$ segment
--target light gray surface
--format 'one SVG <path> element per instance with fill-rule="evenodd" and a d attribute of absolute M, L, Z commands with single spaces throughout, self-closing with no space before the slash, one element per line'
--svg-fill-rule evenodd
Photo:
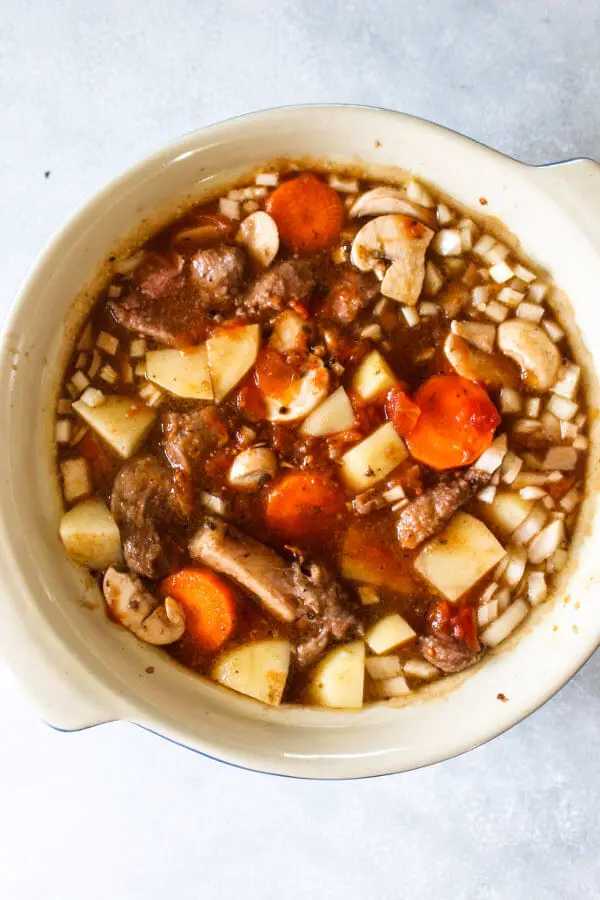
<path fill-rule="evenodd" d="M 7 900 L 98 900 L 224 898 L 350 898 L 464 900 L 597 898 L 600 894 L 598 847 L 600 660 L 598 654 L 560 694 L 535 716 L 486 747 L 457 760 L 410 775 L 349 784 L 309 784 L 249 774 L 212 763 L 123 723 L 69 736 L 51 731 L 28 712 L 4 670 L 0 670 L 0 895 Z M 0 247 L 0 295 L 4 310 L 39 248 L 74 208 L 124 167 L 180 132 L 255 108 L 295 102 L 343 101 L 389 106 L 436 120 L 528 161 L 544 162 L 581 154 L 600 158 L 600 7 L 595 0 L 529 0 L 397 2 L 251 0 L 235 2 L 32 0 L 25 4 L 0 0 Z"/>

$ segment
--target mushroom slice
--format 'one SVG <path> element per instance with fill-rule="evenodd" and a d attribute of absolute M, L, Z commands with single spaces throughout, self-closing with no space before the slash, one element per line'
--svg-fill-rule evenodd
<path fill-rule="evenodd" d="M 315 356 L 311 358 L 309 366 L 300 377 L 292 381 L 287 389 L 277 398 L 265 396 L 266 416 L 267 420 L 275 422 L 288 422 L 302 420 L 325 399 L 328 393 L 330 379 L 328 371 L 319 358 Z"/>
<path fill-rule="evenodd" d="M 350 211 L 350 216 L 354 218 L 366 216 L 375 216 L 391 214 L 403 214 L 416 219 L 433 229 L 437 228 L 437 219 L 431 211 L 407 199 L 404 193 L 398 189 L 387 187 L 377 187 L 360 196 L 353 205 Z"/>
<path fill-rule="evenodd" d="M 251 256 L 261 265 L 265 268 L 269 266 L 276 256 L 279 249 L 279 235 L 277 225 L 271 216 L 263 211 L 256 211 L 244 219 L 240 226 L 236 239 L 240 243 L 245 245 Z"/>
<path fill-rule="evenodd" d="M 518 368 L 508 359 L 497 353 L 488 353 L 470 344 L 461 337 L 454 333 L 449 333 L 444 344 L 444 352 L 453 369 L 460 375 L 470 380 L 481 382 L 488 388 L 498 390 L 504 387 L 515 388 L 519 385 L 520 377 Z"/>
<path fill-rule="evenodd" d="M 360 271 L 369 271 L 375 268 L 382 257 L 393 262 L 393 272 L 386 273 L 381 290 L 384 295 L 411 305 L 415 305 L 422 289 L 425 271 L 425 252 L 434 234 L 432 230 L 407 216 L 397 214 L 380 216 L 367 222 L 356 235 L 352 245 L 351 261 Z"/>
<path fill-rule="evenodd" d="M 229 471 L 228 480 L 233 487 L 251 490 L 258 490 L 265 482 L 273 477 L 277 470 L 277 460 L 273 451 L 266 447 L 252 447 L 243 451 L 236 456 Z"/>
<path fill-rule="evenodd" d="M 514 360 L 520 366 L 525 384 L 530 389 L 541 392 L 549 390 L 555 384 L 561 361 L 560 352 L 542 328 L 531 322 L 516 318 L 503 323 L 498 327 L 497 338 L 498 345 L 502 353 Z"/>
<path fill-rule="evenodd" d="M 185 632 L 185 617 L 179 603 L 168 596 L 162 604 L 146 589 L 142 581 L 129 573 L 122 573 L 111 567 L 104 573 L 103 590 L 106 602 L 115 619 L 144 642 L 155 645 L 165 645 L 177 641 Z"/>

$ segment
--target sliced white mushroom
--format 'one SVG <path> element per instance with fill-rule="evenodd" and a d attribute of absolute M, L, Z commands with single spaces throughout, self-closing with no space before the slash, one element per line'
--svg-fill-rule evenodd
<path fill-rule="evenodd" d="M 278 422 L 288 422 L 302 420 L 327 397 L 330 379 L 328 371 L 319 358 L 314 356 L 311 361 L 311 366 L 297 379 L 292 382 L 279 398 L 265 397 L 266 417 L 269 421 Z"/>
<path fill-rule="evenodd" d="M 469 343 L 451 331 L 444 343 L 444 352 L 450 364 L 459 375 L 474 381 L 480 381 L 490 388 L 499 389 L 506 387 L 516 388 L 519 380 L 518 371 L 514 365 L 500 354 L 494 353 L 488 353 Z"/>
<path fill-rule="evenodd" d="M 229 471 L 228 480 L 233 487 L 257 490 L 268 480 L 274 476 L 277 470 L 277 459 L 273 451 L 266 447 L 250 447 L 237 455 L 234 460 Z"/>
<path fill-rule="evenodd" d="M 103 582 L 104 597 L 114 617 L 127 629 L 133 633 L 142 641 L 155 645 L 165 645 L 177 641 L 185 632 L 185 616 L 178 602 L 168 596 L 162 604 L 147 590 L 141 580 L 128 573 L 122 573 L 111 567 L 106 571 Z"/>
<path fill-rule="evenodd" d="M 276 223 L 268 213 L 259 210 L 246 217 L 241 224 L 236 239 L 240 243 L 245 245 L 250 255 L 264 267 L 268 267 L 274 259 L 279 249 L 279 235 Z"/>
<path fill-rule="evenodd" d="M 350 216 L 354 218 L 366 216 L 376 216 L 392 214 L 402 214 L 418 220 L 432 229 L 437 229 L 437 220 L 434 213 L 420 205 L 408 199 L 401 190 L 390 187 L 377 187 L 360 196 L 353 205 L 350 211 Z"/>
<path fill-rule="evenodd" d="M 458 336 L 462 338 L 470 344 L 487 353 L 493 353 L 496 336 L 496 325 L 484 323 L 453 320 L 451 323 L 451 331 Z"/>
<path fill-rule="evenodd" d="M 521 368 L 526 385 L 533 390 L 543 392 L 550 389 L 555 384 L 561 361 L 560 352 L 542 328 L 536 324 L 522 319 L 512 319 L 499 325 L 497 334 L 498 346 L 503 353 L 517 362 Z"/>
<path fill-rule="evenodd" d="M 352 244 L 351 261 L 361 271 L 372 271 L 381 259 L 388 259 L 393 263 L 383 280 L 381 290 L 384 295 L 412 306 L 416 304 L 423 286 L 425 270 L 425 252 L 434 234 L 432 230 L 403 215 L 384 215 L 371 220 L 364 225 L 357 234 Z"/>
<path fill-rule="evenodd" d="M 282 353 L 297 352 L 305 352 L 307 347 L 307 329 L 307 320 L 291 309 L 286 309 L 277 316 L 273 323 L 273 331 L 269 341 L 270 346 Z"/>

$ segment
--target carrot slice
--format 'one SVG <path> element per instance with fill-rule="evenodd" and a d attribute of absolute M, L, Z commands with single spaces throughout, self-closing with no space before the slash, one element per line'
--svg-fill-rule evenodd
<path fill-rule="evenodd" d="M 388 392 L 386 399 L 385 408 L 387 417 L 392 423 L 397 432 L 402 436 L 409 434 L 415 426 L 421 414 L 420 408 L 413 402 L 405 391 L 400 386 L 396 386 Z"/>
<path fill-rule="evenodd" d="M 164 596 L 170 596 L 179 602 L 185 613 L 187 631 L 193 641 L 203 650 L 214 651 L 224 644 L 234 630 L 237 619 L 235 597 L 233 590 L 226 581 L 212 571 L 190 568 L 181 570 L 165 578 L 160 585 L 160 593 Z"/>
<path fill-rule="evenodd" d="M 281 242 L 296 253 L 307 254 L 328 249 L 338 240 L 344 219 L 344 208 L 339 196 L 334 190 L 311 173 L 305 173 L 295 178 L 284 182 L 269 196 L 266 205 L 266 210 L 276 222 Z"/>
<path fill-rule="evenodd" d="M 405 438 L 411 455 L 416 459 L 438 470 L 448 469 L 467 465 L 475 461 L 491 444 L 495 431 L 501 420 L 498 412 L 484 388 L 476 383 L 457 375 L 436 375 L 424 383 L 414 395 L 413 399 L 422 412 L 415 426 Z"/>
<path fill-rule="evenodd" d="M 289 541 L 301 540 L 322 539 L 335 528 L 334 520 L 345 511 L 345 499 L 343 489 L 328 476 L 322 473 L 312 473 L 303 471 L 289 473 L 280 478 L 270 489 L 266 503 L 266 518 L 271 528 Z"/>

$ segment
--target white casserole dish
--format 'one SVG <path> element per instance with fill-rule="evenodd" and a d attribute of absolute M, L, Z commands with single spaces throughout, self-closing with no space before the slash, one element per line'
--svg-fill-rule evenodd
<path fill-rule="evenodd" d="M 586 159 L 545 167 L 526 166 L 438 126 L 394 112 L 358 107 L 312 106 L 262 112 L 206 128 L 168 145 L 109 185 L 79 212 L 41 255 L 15 301 L 2 335 L 0 429 L 6 440 L 4 474 L 0 484 L 0 603 L 4 625 L 0 633 L 1 650 L 38 714 L 57 729 L 74 730 L 116 719 L 129 720 L 200 752 L 233 764 L 272 773 L 317 778 L 361 777 L 403 771 L 451 757 L 497 735 L 537 708 L 567 681 L 599 645 L 600 633 L 600 593 L 597 584 L 600 526 L 596 501 L 600 439 L 600 423 L 592 421 L 587 494 L 571 559 L 554 598 L 534 612 L 519 633 L 479 667 L 424 691 L 408 705 L 378 705 L 353 713 L 287 707 L 268 708 L 187 673 L 159 651 L 141 643 L 105 618 L 96 584 L 67 559 L 56 533 L 60 511 L 52 451 L 53 406 L 69 329 L 85 313 L 86 297 L 72 301 L 115 244 L 146 216 L 193 188 L 194 192 L 280 156 L 328 158 L 334 162 L 408 168 L 474 209 L 485 196 L 485 212 L 498 217 L 519 237 L 526 253 L 547 268 L 573 304 L 558 313 L 586 370 L 590 408 L 598 407 L 600 358 L 600 214 L 600 166 Z"/>

